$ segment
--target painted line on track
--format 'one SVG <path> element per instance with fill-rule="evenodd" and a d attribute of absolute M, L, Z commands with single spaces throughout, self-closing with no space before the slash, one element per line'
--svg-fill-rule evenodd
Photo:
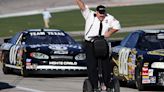
<path fill-rule="evenodd" d="M 16 86 L 16 88 L 22 90 L 30 92 L 45 92 L 40 90 L 28 88 L 19 86 Z"/>

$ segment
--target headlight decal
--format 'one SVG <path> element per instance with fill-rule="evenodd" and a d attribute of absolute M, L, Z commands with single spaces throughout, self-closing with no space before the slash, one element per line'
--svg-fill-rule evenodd
<path fill-rule="evenodd" d="M 148 54 L 153 55 L 157 55 L 164 56 L 164 49 L 160 49 L 160 50 L 149 51 Z"/>
<path fill-rule="evenodd" d="M 75 56 L 75 60 L 85 60 L 86 59 L 86 55 L 83 53 L 81 53 Z"/>
<path fill-rule="evenodd" d="M 30 56 L 37 59 L 49 59 L 49 56 L 45 54 L 38 52 L 34 52 L 30 53 Z"/>
<path fill-rule="evenodd" d="M 151 68 L 164 69 L 164 62 L 154 62 L 151 64 Z"/>

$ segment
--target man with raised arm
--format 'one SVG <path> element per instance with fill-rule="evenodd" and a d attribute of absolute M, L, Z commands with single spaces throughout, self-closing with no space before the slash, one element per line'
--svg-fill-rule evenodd
<path fill-rule="evenodd" d="M 113 34 L 119 30 L 121 29 L 120 24 L 118 20 L 116 19 L 111 15 L 107 13 L 106 12 L 106 7 L 102 5 L 98 5 L 96 8 L 96 11 L 93 11 L 89 9 L 87 5 L 86 6 L 82 0 L 75 0 L 80 9 L 83 16 L 85 20 L 85 32 L 84 36 L 85 42 L 86 55 L 87 61 L 88 77 L 91 83 L 93 90 L 93 92 L 99 92 L 98 87 L 98 74 L 97 67 L 98 62 L 94 54 L 93 47 L 93 45 L 90 37 L 97 36 L 97 35 L 101 35 L 105 37 L 106 38 L 108 38 Z M 111 86 L 111 82 L 110 84 L 111 78 L 111 73 L 112 71 L 110 63 L 109 55 L 108 55 L 103 59 L 102 64 L 103 71 L 102 73 L 104 78 L 105 86 L 107 87 L 107 91 L 110 90 Z"/>

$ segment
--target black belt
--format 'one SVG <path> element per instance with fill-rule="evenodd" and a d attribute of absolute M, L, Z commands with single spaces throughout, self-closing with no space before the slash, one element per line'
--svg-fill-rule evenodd
<path fill-rule="evenodd" d="M 89 43 L 93 43 L 91 41 L 85 40 L 85 42 Z"/>

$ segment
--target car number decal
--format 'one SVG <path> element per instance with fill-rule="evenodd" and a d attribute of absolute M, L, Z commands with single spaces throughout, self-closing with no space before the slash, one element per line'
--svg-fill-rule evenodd
<path fill-rule="evenodd" d="M 128 75 L 128 60 L 129 54 L 131 50 L 128 48 L 122 48 L 121 50 L 120 48 L 119 55 L 119 66 L 118 64 L 119 69 L 119 73 L 124 75 Z"/>
<path fill-rule="evenodd" d="M 10 64 L 16 64 L 16 56 L 19 46 L 13 45 L 10 49 L 9 58 Z"/>

